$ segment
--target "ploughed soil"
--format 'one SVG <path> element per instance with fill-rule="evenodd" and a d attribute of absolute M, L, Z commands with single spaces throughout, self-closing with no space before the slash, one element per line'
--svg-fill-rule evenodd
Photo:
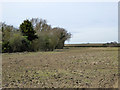
<path fill-rule="evenodd" d="M 52 52 L 33 52 L 13 53 L 6 53 L 2 54 L 2 87 L 5 88 L 55 88 L 117 88 L 118 86 L 117 82 L 118 80 L 118 48 L 112 47 L 73 47 L 69 48 L 65 48 L 60 50 L 55 50 Z"/>

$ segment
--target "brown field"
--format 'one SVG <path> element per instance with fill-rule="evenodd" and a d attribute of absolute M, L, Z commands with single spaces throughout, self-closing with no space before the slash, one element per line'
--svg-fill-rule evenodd
<path fill-rule="evenodd" d="M 78 47 L 72 48 L 60 50 L 56 50 L 52 52 L 32 52 L 16 53 L 12 53 L 10 54 L 6 53 L 2 54 L 2 84 L 3 88 L 17 88 L 15 87 L 24 88 L 52 88 L 52 87 L 56 88 L 60 87 L 61 88 L 117 88 L 118 86 L 117 82 L 118 80 L 118 48 L 116 47 L 93 47 Z"/>

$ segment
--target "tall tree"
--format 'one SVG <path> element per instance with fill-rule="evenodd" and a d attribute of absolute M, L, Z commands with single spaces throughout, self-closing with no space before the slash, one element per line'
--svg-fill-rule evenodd
<path fill-rule="evenodd" d="M 54 31 L 55 35 L 57 35 L 58 40 L 58 44 L 56 46 L 57 49 L 62 49 L 64 46 L 65 41 L 71 38 L 71 33 L 69 33 L 63 28 L 56 27 L 52 29 Z"/>
<path fill-rule="evenodd" d="M 46 20 L 37 18 L 33 18 L 30 20 L 33 26 L 34 30 L 38 33 L 40 33 L 42 31 L 48 31 L 52 29 L 51 26 L 52 25 L 48 25 Z"/>
<path fill-rule="evenodd" d="M 37 38 L 37 35 L 35 35 L 35 31 L 34 31 L 32 23 L 28 20 L 24 20 L 24 21 L 20 26 L 20 31 L 22 32 L 23 36 L 27 36 L 27 38 L 30 42 L 31 41 Z"/>

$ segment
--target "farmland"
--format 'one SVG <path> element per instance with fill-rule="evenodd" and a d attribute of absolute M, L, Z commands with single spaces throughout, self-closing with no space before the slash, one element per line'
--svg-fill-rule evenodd
<path fill-rule="evenodd" d="M 66 47 L 68 48 L 61 49 L 57 49 L 53 51 L 45 52 L 32 52 L 12 53 L 3 53 L 2 56 L 2 84 L 3 88 L 18 88 L 16 87 L 23 88 L 53 88 L 51 87 L 58 88 L 107 88 L 117 88 L 118 86 L 117 82 L 118 80 L 118 48 L 116 47 Z"/>

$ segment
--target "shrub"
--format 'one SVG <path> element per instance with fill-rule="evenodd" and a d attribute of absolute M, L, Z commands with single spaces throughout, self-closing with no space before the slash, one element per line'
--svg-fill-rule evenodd
<path fill-rule="evenodd" d="M 11 46 L 10 45 L 8 41 L 6 42 L 2 42 L 2 51 L 3 53 L 8 52 L 12 52 Z"/>
<path fill-rule="evenodd" d="M 64 45 L 64 42 L 70 38 L 71 38 L 71 33 L 68 33 L 65 29 L 57 27 L 52 29 L 54 31 L 54 35 L 56 35 L 58 39 L 58 42 L 56 46 L 57 49 L 63 49 Z"/>
<path fill-rule="evenodd" d="M 40 33 L 39 34 L 38 39 L 34 40 L 33 39 L 32 46 L 31 46 L 34 50 L 35 51 L 40 51 L 38 50 L 47 51 L 53 51 L 55 48 L 57 44 L 57 37 L 56 39 L 54 35 L 52 35 L 52 32 L 42 32 Z"/>
<path fill-rule="evenodd" d="M 28 51 L 29 50 L 30 42 L 26 39 L 27 38 L 21 35 L 23 34 L 19 33 L 15 33 L 11 36 L 13 37 L 10 37 L 9 42 L 9 44 L 11 48 L 12 52 L 17 52 Z"/>

